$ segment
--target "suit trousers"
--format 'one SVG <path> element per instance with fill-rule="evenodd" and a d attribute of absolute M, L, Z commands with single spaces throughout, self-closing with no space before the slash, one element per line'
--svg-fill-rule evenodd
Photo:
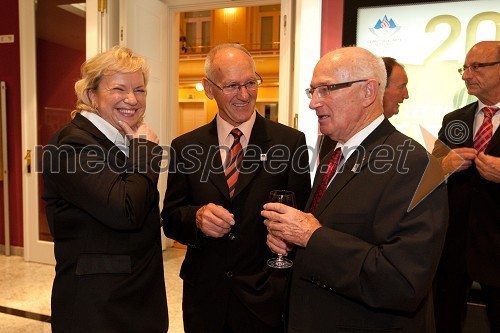
<path fill-rule="evenodd" d="M 244 306 L 238 298 L 232 292 L 229 299 L 227 319 L 224 328 L 223 333 L 284 333 L 284 324 L 279 327 L 272 327 L 260 320 Z"/>
<path fill-rule="evenodd" d="M 438 283 L 439 287 L 435 289 L 436 298 L 435 296 L 436 333 L 457 333 L 461 332 L 466 319 L 467 303 L 468 294 L 472 285 L 472 280 L 465 274 L 449 274 L 442 273 L 436 276 L 442 277 L 446 283 Z M 486 285 L 481 283 L 481 300 L 485 303 L 487 315 L 490 325 L 490 333 L 500 333 L 500 288 Z"/>
<path fill-rule="evenodd" d="M 472 285 L 472 281 L 465 272 L 461 273 L 441 272 L 436 275 L 435 286 L 435 301 L 434 307 L 435 311 L 436 333 L 458 333 L 462 331 L 462 326 L 465 321 L 467 306 L 467 300 L 470 289 Z"/>
<path fill-rule="evenodd" d="M 482 298 L 486 304 L 486 309 L 489 320 L 490 321 L 491 333 L 500 333 L 500 288 L 486 285 L 481 283 L 482 294 Z"/>

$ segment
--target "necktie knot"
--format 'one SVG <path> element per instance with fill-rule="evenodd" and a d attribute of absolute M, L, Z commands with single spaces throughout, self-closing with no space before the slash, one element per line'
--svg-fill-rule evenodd
<path fill-rule="evenodd" d="M 484 151 L 488 145 L 492 137 L 493 133 L 493 129 L 492 118 L 494 114 L 498 111 L 498 107 L 484 107 L 482 110 L 484 114 L 484 118 L 483 122 L 479 128 L 474 138 L 474 146 L 478 152 Z"/>
<path fill-rule="evenodd" d="M 496 107 L 484 107 L 483 110 L 485 119 L 486 118 L 487 118 L 491 119 L 493 116 L 498 110 L 498 108 Z"/>
<path fill-rule="evenodd" d="M 230 134 L 232 134 L 235 140 L 235 141 L 240 139 L 243 133 L 237 128 L 235 128 L 231 130 Z"/>

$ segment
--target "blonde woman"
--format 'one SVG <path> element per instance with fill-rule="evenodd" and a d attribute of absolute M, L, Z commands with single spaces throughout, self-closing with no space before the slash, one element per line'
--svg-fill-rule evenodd
<path fill-rule="evenodd" d="M 43 199 L 47 202 L 46 211 L 55 246 L 56 272 L 52 293 L 52 332 L 166 332 L 168 328 L 167 306 L 163 270 L 157 185 L 162 149 L 153 130 L 143 122 L 146 106 L 148 67 L 144 58 L 123 47 L 115 47 L 109 51 L 100 54 L 82 64 L 81 73 L 82 77 L 75 85 L 77 102 L 72 121 L 56 133 L 49 144 L 44 148 L 43 163 L 44 189 Z"/>

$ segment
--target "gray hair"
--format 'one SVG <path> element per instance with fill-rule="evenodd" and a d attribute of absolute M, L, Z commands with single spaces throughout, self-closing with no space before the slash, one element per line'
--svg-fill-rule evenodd
<path fill-rule="evenodd" d="M 230 49 L 236 49 L 241 51 L 247 54 L 252 61 L 253 67 L 253 71 L 256 72 L 256 66 L 252 56 L 248 50 L 240 44 L 236 43 L 227 43 L 223 44 L 219 44 L 210 50 L 206 57 L 204 66 L 205 72 L 206 77 L 213 79 L 215 70 L 213 67 L 213 62 L 215 57 L 218 52 L 223 50 Z"/>

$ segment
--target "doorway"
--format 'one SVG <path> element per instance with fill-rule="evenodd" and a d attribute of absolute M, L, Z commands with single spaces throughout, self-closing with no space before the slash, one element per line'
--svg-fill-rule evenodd
<path fill-rule="evenodd" d="M 180 15 L 185 12 L 190 12 L 214 10 L 230 7 L 236 5 L 227 1 L 213 1 L 209 3 L 203 0 L 187 0 L 183 1 L 173 0 L 164 0 L 168 8 L 167 20 L 174 23 L 168 25 L 167 34 L 167 49 L 169 53 L 167 57 L 168 67 L 168 81 L 175 90 L 170 89 L 167 93 L 168 109 L 173 111 L 167 117 L 170 124 L 181 124 L 178 100 L 184 97 L 178 96 L 178 87 L 180 86 L 179 73 L 179 41 L 182 36 L 179 30 L 180 24 Z M 279 107 L 278 117 L 280 122 L 289 125 L 293 124 L 293 114 L 289 112 L 290 96 L 290 92 L 293 80 L 292 67 L 292 12 L 292 3 L 288 0 L 258 0 L 254 1 L 244 0 L 237 3 L 237 7 L 253 7 L 279 4 L 281 9 L 279 48 L 279 80 L 279 86 L 278 91 L 279 99 L 278 103 Z M 169 142 L 174 138 L 180 134 L 179 130 L 180 126 L 174 127 L 167 135 L 167 142 Z M 203 43 L 200 43 L 201 48 Z"/>

